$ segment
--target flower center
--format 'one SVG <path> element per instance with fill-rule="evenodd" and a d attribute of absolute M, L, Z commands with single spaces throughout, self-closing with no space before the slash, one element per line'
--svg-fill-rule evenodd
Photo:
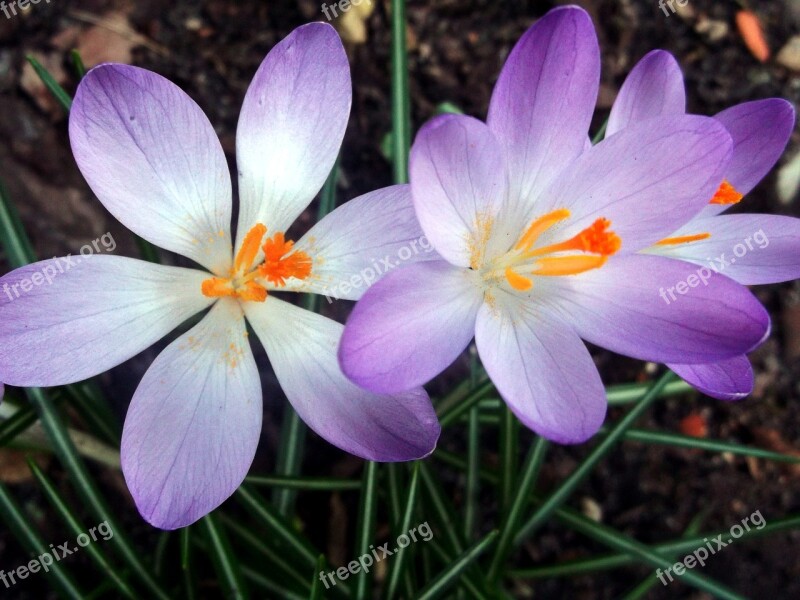
<path fill-rule="evenodd" d="M 284 233 L 279 232 L 264 240 L 268 228 L 259 223 L 248 231 L 236 256 L 229 278 L 212 277 L 202 282 L 202 293 L 208 297 L 234 297 L 244 301 L 265 302 L 267 295 L 267 285 L 282 287 L 286 285 L 286 280 L 293 277 L 302 280 L 310 277 L 313 260 L 303 251 L 292 251 L 295 242 L 285 240 Z M 264 260 L 258 264 L 254 264 L 260 250 L 264 251 Z"/>
<path fill-rule="evenodd" d="M 498 280 L 502 275 L 515 290 L 526 291 L 532 287 L 533 281 L 528 275 L 543 276 L 561 276 L 578 274 L 590 270 L 602 267 L 610 256 L 614 254 L 620 249 L 623 240 L 610 229 L 611 222 L 604 218 L 597 219 L 593 224 L 566 241 L 536 248 L 536 243 L 544 233 L 558 223 L 570 217 L 570 211 L 566 209 L 558 209 L 533 221 L 512 250 L 488 266 L 484 273 L 484 278 L 488 280 Z"/>

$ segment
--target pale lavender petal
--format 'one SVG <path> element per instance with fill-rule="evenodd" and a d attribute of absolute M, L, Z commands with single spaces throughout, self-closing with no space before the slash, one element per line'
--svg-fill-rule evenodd
<path fill-rule="evenodd" d="M 246 94 L 237 129 L 237 162 L 239 174 L 240 207 L 237 248 L 246 232 L 260 221 L 272 232 L 285 231 L 308 205 L 320 189 L 334 164 L 343 138 L 349 115 L 352 95 L 348 60 L 340 39 L 331 25 L 320 23 L 310 23 L 296 29 L 271 50 L 259 68 Z"/>
<path fill-rule="evenodd" d="M 209 306 L 212 301 L 201 294 L 201 282 L 210 275 L 200 271 L 154 264 L 138 260 L 108 255 L 65 257 L 38 262 L 13 271 L 0 279 L 0 381 L 16 386 L 51 386 L 71 383 L 89 378 L 122 363 L 156 342 L 186 319 Z"/>
<path fill-rule="evenodd" d="M 344 376 L 337 361 L 336 352 L 343 326 L 327 318 L 270 296 L 265 303 L 246 303 L 245 308 L 247 317 L 265 348 L 276 375 L 287 397 L 302 419 L 318 434 L 335 446 L 365 459 L 388 462 L 412 460 L 426 456 L 434 450 L 441 429 L 428 395 L 421 387 L 395 395 L 380 395 L 361 389 Z"/>
<path fill-rule="evenodd" d="M 533 217 L 534 203 L 554 177 L 584 150 L 598 91 L 600 71 L 600 53 L 594 28 L 590 17 L 583 9 L 573 6 L 553 9 L 532 26 L 517 43 L 506 62 L 492 95 L 487 122 L 504 147 L 509 171 L 509 216 L 523 228 Z"/>
<path fill-rule="evenodd" d="M 654 117 L 685 114 L 686 97 L 682 72 L 675 58 L 668 52 L 661 50 L 654 50 L 641 59 L 626 78 L 614 103 L 608 120 L 607 137 L 631 125 Z"/>
<path fill-rule="evenodd" d="M 476 328 L 476 343 L 483 364 L 501 395 L 514 413 L 525 425 L 544 437 L 560 443 L 578 443 L 586 441 L 596 433 L 604 421 L 607 406 L 604 387 L 587 348 L 569 325 L 565 324 L 558 315 L 504 292 L 498 292 L 491 303 L 484 304 L 478 314 Z"/>
<path fill-rule="evenodd" d="M 427 382 L 451 364 L 467 346 L 474 335 L 475 319 L 483 297 L 480 280 L 474 271 L 455 267 L 443 261 L 433 261 L 404 267 L 391 273 L 369 289 L 356 305 L 347 322 L 339 349 L 339 357 L 344 373 L 357 384 L 372 391 L 386 393 L 405 391 Z"/>
<path fill-rule="evenodd" d="M 738 104 L 717 114 L 715 118 L 725 125 L 732 137 L 734 143 L 732 160 L 725 177 L 741 194 L 748 194 L 769 172 L 775 165 L 784 151 L 794 129 L 795 121 L 795 109 L 787 100 L 776 98 Z M 701 217 L 707 217 L 719 214 L 731 208 L 731 204 L 710 204 L 701 212 Z"/>
<path fill-rule="evenodd" d="M 213 128 L 200 108 L 179 88 L 161 76 L 140 68 L 117 64 L 105 64 L 92 69 L 80 82 L 70 114 L 69 131 L 73 154 L 84 177 L 105 207 L 125 226 L 152 243 L 190 258 L 218 275 L 229 271 L 232 258 L 231 222 L 232 194 L 229 170 L 224 154 Z"/>
<path fill-rule="evenodd" d="M 209 513 L 227 499 L 243 481 L 254 458 L 261 430 L 262 396 L 258 371 L 248 342 L 244 319 L 238 302 L 223 298 L 202 321 L 167 347 L 156 359 L 146 373 L 135 393 L 125 420 L 121 449 L 123 475 L 140 512 L 150 524 L 163 529 L 174 529 L 187 526 Z"/>
<path fill-rule="evenodd" d="M 424 261 L 440 259 L 420 227 L 414 210 L 409 185 L 398 185 L 377 190 L 349 201 L 337 208 L 312 227 L 295 245 L 295 250 L 305 252 L 314 260 L 310 277 L 304 280 L 294 278 L 288 281 L 283 290 L 316 293 L 332 298 L 355 300 L 361 297 L 368 287 L 387 273 L 398 267 Z"/>
<path fill-rule="evenodd" d="M 555 181 L 537 203 L 537 217 L 557 209 L 568 208 L 573 215 L 559 228 L 553 228 L 541 237 L 541 245 L 565 240 L 589 226 L 599 217 L 611 220 L 611 228 L 622 240 L 621 253 L 630 253 L 646 248 L 670 234 L 693 218 L 708 202 L 721 183 L 730 158 L 731 140 L 725 129 L 712 118 L 692 116 L 663 117 L 632 125 L 605 140 L 583 154 Z"/>
<path fill-rule="evenodd" d="M 718 363 L 689 365 L 681 364 L 668 364 L 669 367 L 691 385 L 708 396 L 725 401 L 733 401 L 742 399 L 752 393 L 754 385 L 754 376 L 751 364 L 746 355 L 741 355 Z"/>
<path fill-rule="evenodd" d="M 506 198 L 506 172 L 500 144 L 485 124 L 473 118 L 461 115 L 443 115 L 432 120 L 419 131 L 411 150 L 409 167 L 412 194 L 418 218 L 426 235 L 441 256 L 452 264 L 462 267 L 481 264 L 484 257 L 497 214 Z"/>
<path fill-rule="evenodd" d="M 672 236 L 678 236 L 710 233 L 709 239 L 669 246 L 657 246 L 648 250 L 649 253 L 690 261 L 700 266 L 713 267 L 741 284 L 750 285 L 777 283 L 800 278 L 800 219 L 786 216 L 759 214 L 734 214 L 695 219 Z"/>
<path fill-rule="evenodd" d="M 601 268 L 577 276 L 549 278 L 546 293 L 583 339 L 616 352 L 644 360 L 669 363 L 678 362 L 686 364 L 714 362 L 746 353 L 763 341 L 770 331 L 769 315 L 755 297 L 743 286 L 724 276 L 685 262 L 656 256 L 633 255 L 613 258 Z"/>
<path fill-rule="evenodd" d="M 747 194 L 764 178 L 775 165 L 785 149 L 795 125 L 795 111 L 792 105 L 784 99 L 774 98 L 740 104 L 725 110 L 715 116 L 728 130 L 734 142 L 734 153 L 726 177 L 731 184 L 742 194 Z"/>

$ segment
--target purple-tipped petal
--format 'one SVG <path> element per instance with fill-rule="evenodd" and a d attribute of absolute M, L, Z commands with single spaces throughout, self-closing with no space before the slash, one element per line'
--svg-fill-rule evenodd
<path fill-rule="evenodd" d="M 201 294 L 201 282 L 210 275 L 200 271 L 154 264 L 138 260 L 108 255 L 54 258 L 26 266 L 0 277 L 0 381 L 16 386 L 46 386 L 61 385 L 83 380 L 110 369 L 137 354 L 157 341 L 186 319 L 209 306 L 212 301 Z"/>
<path fill-rule="evenodd" d="M 788 101 L 777 98 L 768 99 L 743 103 L 722 111 L 715 116 L 728 130 L 734 142 L 732 159 L 725 178 L 742 194 L 748 194 L 770 171 L 776 164 L 787 145 L 795 126 L 795 109 Z M 729 209 L 733 205 L 723 204 L 711 204 L 704 209 L 701 216 L 705 217 L 719 214 Z"/>
<path fill-rule="evenodd" d="M 285 231 L 308 205 L 320 189 L 334 164 L 343 138 L 349 115 L 352 95 L 348 60 L 340 39 L 331 25 L 320 23 L 310 23 L 296 29 L 273 48 L 261 64 L 246 94 L 237 129 L 237 161 L 239 176 L 240 207 L 237 249 L 245 234 L 260 221 L 273 233 Z"/>
<path fill-rule="evenodd" d="M 740 193 L 747 194 L 764 178 L 775 165 L 785 149 L 795 125 L 795 111 L 792 105 L 784 99 L 774 98 L 740 104 L 725 110 L 715 116 L 728 130 L 734 142 L 733 156 L 726 177 Z"/>
<path fill-rule="evenodd" d="M 548 293 L 554 296 L 566 319 L 583 339 L 616 352 L 636 358 L 655 362 L 691 364 L 715 362 L 746 353 L 763 341 L 770 331 L 769 315 L 755 297 L 743 286 L 724 276 L 688 263 L 656 256 L 634 255 L 613 258 L 603 267 L 577 276 L 550 278 Z"/>
<path fill-rule="evenodd" d="M 632 125 L 605 140 L 583 154 L 552 184 L 536 205 L 538 217 L 557 209 L 568 208 L 573 216 L 560 228 L 554 228 L 542 236 L 541 244 L 562 241 L 578 233 L 600 218 L 611 220 L 611 228 L 622 240 L 621 253 L 630 253 L 646 248 L 670 234 L 693 218 L 708 202 L 718 188 L 730 160 L 731 140 L 724 127 L 712 118 L 692 116 L 674 116 L 655 119 Z"/>
<path fill-rule="evenodd" d="M 391 273 L 369 289 L 356 305 L 347 322 L 339 349 L 339 357 L 344 373 L 358 385 L 376 392 L 389 393 L 407 390 L 426 383 L 452 363 L 466 347 L 474 335 L 475 320 L 483 295 L 477 275 L 472 271 L 455 267 L 444 261 L 433 261 L 404 267 Z"/>
<path fill-rule="evenodd" d="M 689 365 L 679 364 L 668 364 L 670 368 L 687 382 L 703 393 L 711 397 L 725 401 L 734 401 L 742 399 L 752 393 L 754 385 L 754 374 L 748 356 L 742 355 L 718 363 Z"/>
<path fill-rule="evenodd" d="M 661 50 L 654 50 L 641 59 L 626 78 L 614 103 L 608 120 L 607 137 L 635 123 L 660 116 L 681 115 L 685 113 L 686 105 L 686 97 L 682 72 L 675 58 L 668 52 Z"/>
<path fill-rule="evenodd" d="M 105 64 L 92 69 L 80 82 L 70 114 L 69 131 L 73 154 L 82 173 L 98 198 L 119 221 L 143 238 L 159 246 L 186 256 L 217 274 L 227 273 L 232 261 L 231 233 L 232 190 L 227 162 L 215 132 L 202 110 L 182 90 L 161 76 L 140 68 L 117 64 Z"/>
<path fill-rule="evenodd" d="M 290 279 L 283 290 L 317 293 L 328 297 L 355 300 L 359 299 L 370 285 L 397 267 L 440 258 L 421 229 L 415 213 L 409 185 L 397 185 L 377 190 L 349 201 L 326 216 L 309 230 L 294 246 L 295 250 L 306 252 L 314 260 L 311 274 L 306 280 Z"/>
<path fill-rule="evenodd" d="M 582 443 L 596 433 L 604 421 L 607 406 L 604 388 L 592 359 L 584 343 L 561 318 L 510 294 L 498 291 L 492 303 L 483 304 L 478 314 L 476 328 L 476 343 L 483 364 L 501 395 L 514 413 L 525 425 L 544 437 L 560 443 Z"/>
<path fill-rule="evenodd" d="M 262 406 L 259 375 L 249 344 L 241 308 L 236 301 L 224 299 L 219 301 L 202 321 L 167 347 L 156 359 L 146 373 L 135 393 L 125 420 L 121 450 L 122 469 L 129 489 L 142 516 L 151 524 L 162 529 L 174 529 L 187 526 L 212 511 L 228 498 L 242 482 L 254 458 L 261 430 Z"/>
<path fill-rule="evenodd" d="M 598 91 L 600 72 L 600 52 L 591 17 L 582 9 L 574 6 L 554 9 L 534 24 L 517 43 L 506 62 L 493 92 L 487 122 L 504 147 L 509 171 L 509 211 L 521 229 L 532 219 L 536 200 L 555 176 L 584 150 Z"/>
<path fill-rule="evenodd" d="M 424 457 L 433 451 L 439 436 L 440 427 L 429 398 L 421 387 L 396 395 L 379 395 L 363 390 L 348 380 L 341 371 L 336 356 L 336 349 L 343 329 L 342 325 L 310 311 L 299 308 L 270 296 L 264 304 L 250 303 L 245 305 L 247 317 L 266 350 L 275 373 L 287 397 L 302 419 L 317 433 L 335 446 L 365 459 L 388 462 L 412 460 Z"/>
<path fill-rule="evenodd" d="M 678 236 L 709 233 L 710 237 L 704 240 L 671 246 L 656 246 L 647 252 L 689 261 L 700 266 L 713 266 L 725 275 L 744 285 L 768 284 L 794 280 L 800 278 L 800 219 L 784 216 L 759 214 L 722 215 L 694 220 L 673 235 Z"/>
<path fill-rule="evenodd" d="M 411 151 L 409 164 L 412 194 L 417 215 L 423 230 L 440 255 L 452 264 L 462 267 L 481 264 L 494 228 L 496 216 L 506 197 L 506 170 L 500 144 L 485 124 L 473 118 L 461 115 L 443 115 L 432 120 L 420 130 Z"/>

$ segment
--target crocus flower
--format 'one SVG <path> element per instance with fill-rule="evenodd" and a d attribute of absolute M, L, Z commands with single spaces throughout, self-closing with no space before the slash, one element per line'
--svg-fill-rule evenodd
<path fill-rule="evenodd" d="M 717 271 L 744 285 L 777 283 L 797 279 L 800 275 L 800 219 L 784 216 L 760 214 L 722 215 L 726 210 L 741 201 L 773 167 L 786 147 L 795 125 L 795 111 L 791 104 L 781 98 L 742 103 L 723 111 L 714 117 L 725 126 L 733 139 L 733 154 L 723 182 L 706 207 L 692 220 L 645 252 L 688 261 L 700 266 L 699 274 Z M 611 112 L 607 132 L 612 134 L 648 119 L 685 113 L 686 99 L 682 74 L 677 61 L 669 53 L 657 50 L 644 57 L 626 78 Z M 671 368 L 688 382 L 708 395 L 725 400 L 737 400 L 752 392 L 754 377 L 748 356 L 742 355 L 730 359 L 705 365 L 669 364 Z M 682 294 L 694 293 L 694 289 L 676 289 L 675 283 L 661 291 L 665 302 L 682 302 Z"/>
<path fill-rule="evenodd" d="M 458 357 L 474 336 L 481 360 L 504 400 L 523 423 L 545 437 L 564 443 L 582 442 L 598 431 L 606 413 L 605 389 L 583 340 L 638 358 L 663 362 L 705 363 L 737 356 L 761 342 L 769 328 L 769 315 L 747 289 L 718 274 L 710 278 L 709 285 L 667 306 L 659 296 L 659 289 L 685 279 L 696 270 L 693 264 L 639 253 L 686 224 L 709 201 L 728 169 L 733 141 L 721 123 L 707 117 L 675 115 L 631 126 L 587 150 L 587 135 L 599 85 L 600 51 L 589 15 L 578 7 L 564 7 L 549 12 L 526 32 L 509 56 L 492 95 L 487 124 L 467 116 L 449 115 L 434 119 L 419 131 L 410 156 L 411 195 L 423 230 L 443 260 L 416 264 L 391 272 L 366 292 L 348 319 L 338 353 L 345 372 L 353 381 L 372 391 L 388 393 L 412 388 L 434 377 Z"/>
<path fill-rule="evenodd" d="M 352 200 L 320 221 L 294 245 L 284 233 L 317 194 L 334 163 L 346 127 L 351 101 L 349 67 L 342 44 L 330 25 L 311 24 L 295 30 L 268 53 L 246 95 L 236 134 L 240 200 L 236 244 L 231 237 L 232 195 L 229 169 L 214 130 L 198 106 L 176 86 L 152 72 L 124 65 L 102 65 L 89 72 L 78 89 L 68 124 L 74 155 L 84 176 L 105 207 L 129 229 L 151 242 L 195 261 L 204 269 L 165 266 L 109 255 L 38 263 L 14 271 L 0 280 L 14 290 L 34 273 L 52 272 L 52 284 L 35 286 L 18 297 L 0 297 L 0 380 L 15 386 L 53 386 L 82 380 L 114 367 L 150 346 L 192 315 L 211 307 L 201 321 L 166 347 L 147 370 L 134 395 L 124 425 L 121 453 L 123 472 L 141 515 L 152 524 L 168 530 L 190 524 L 224 502 L 242 482 L 254 457 L 261 430 L 262 390 L 245 323 L 246 318 L 265 348 L 275 374 L 292 406 L 313 430 L 339 448 L 370 460 L 395 461 L 419 458 L 433 451 L 440 427 L 422 388 L 392 396 L 367 392 L 348 381 L 340 371 L 335 352 L 343 325 L 274 297 L 273 291 L 323 292 L 355 300 L 363 289 L 336 285 L 349 280 L 377 256 L 393 252 L 421 236 L 407 186 L 393 187 Z"/>

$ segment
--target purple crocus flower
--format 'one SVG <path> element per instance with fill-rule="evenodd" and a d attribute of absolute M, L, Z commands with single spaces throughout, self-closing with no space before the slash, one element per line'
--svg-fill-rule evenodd
<path fill-rule="evenodd" d="M 123 472 L 140 513 L 153 525 L 169 530 L 188 525 L 220 505 L 242 482 L 254 457 L 261 430 L 263 392 L 244 321 L 248 321 L 265 348 L 276 375 L 291 404 L 310 427 L 334 445 L 370 460 L 397 461 L 423 457 L 434 449 L 440 428 L 426 393 L 420 388 L 396 395 L 368 393 L 343 377 L 335 353 L 343 325 L 274 297 L 272 291 L 305 291 L 357 300 L 361 289 L 343 285 L 380 255 L 392 253 L 421 237 L 407 185 L 392 187 L 354 199 L 325 217 L 294 245 L 283 234 L 311 202 L 334 164 L 345 130 L 351 103 L 350 69 L 341 43 L 332 26 L 317 23 L 298 28 L 269 52 L 247 92 L 237 132 L 240 207 L 236 245 L 231 238 L 232 195 L 229 169 L 214 130 L 197 105 L 175 85 L 152 72 L 124 65 L 101 65 L 86 75 L 77 92 L 70 118 L 70 139 L 79 168 L 105 207 L 131 230 L 151 242 L 196 261 L 203 269 L 164 266 L 116 256 L 46 261 L 18 269 L 0 279 L 0 288 L 19 291 L 21 282 L 44 272 L 52 273 L 52 283 L 0 297 L 0 380 L 15 386 L 54 386 L 82 380 L 114 367 L 150 346 L 191 316 L 211 307 L 199 323 L 175 340 L 154 360 L 135 393 L 125 421 L 121 452 Z"/>
<path fill-rule="evenodd" d="M 773 167 L 785 149 L 795 125 L 795 111 L 791 104 L 781 98 L 742 103 L 723 111 L 714 117 L 726 127 L 733 139 L 733 154 L 722 184 L 705 208 L 692 220 L 645 252 L 687 261 L 702 267 L 698 272 L 717 271 L 744 285 L 776 283 L 800 278 L 800 219 L 784 216 L 760 214 L 721 215 L 754 188 Z M 676 59 L 667 52 L 656 50 L 644 57 L 626 78 L 611 112 L 608 129 L 610 135 L 648 119 L 685 113 L 686 99 L 682 74 Z M 751 364 L 744 354 L 727 360 L 704 365 L 668 364 L 688 382 L 710 396 L 725 400 L 741 399 L 752 391 L 754 379 Z M 665 302 L 683 301 L 680 293 L 695 293 L 685 287 L 678 292 L 674 287 L 663 289 Z"/>
<path fill-rule="evenodd" d="M 685 225 L 706 205 L 729 169 L 732 139 L 720 122 L 707 117 L 675 115 L 631 126 L 587 150 L 587 136 L 599 86 L 600 54 L 591 19 L 580 7 L 553 9 L 526 32 L 508 58 L 492 96 L 487 123 L 461 115 L 441 116 L 422 127 L 412 148 L 410 164 L 412 194 L 420 226 L 443 259 L 394 270 L 366 292 L 349 317 L 338 353 L 345 372 L 356 383 L 375 392 L 398 392 L 424 383 L 446 368 L 475 337 L 482 363 L 505 401 L 523 423 L 545 437 L 564 443 L 582 442 L 598 431 L 606 412 L 605 389 L 583 340 L 641 359 L 663 362 L 706 363 L 738 356 L 762 341 L 769 329 L 769 315 L 746 289 L 720 274 L 711 276 L 708 285 L 667 306 L 659 296 L 659 289 L 686 279 L 697 267 L 686 262 L 638 253 Z"/>

